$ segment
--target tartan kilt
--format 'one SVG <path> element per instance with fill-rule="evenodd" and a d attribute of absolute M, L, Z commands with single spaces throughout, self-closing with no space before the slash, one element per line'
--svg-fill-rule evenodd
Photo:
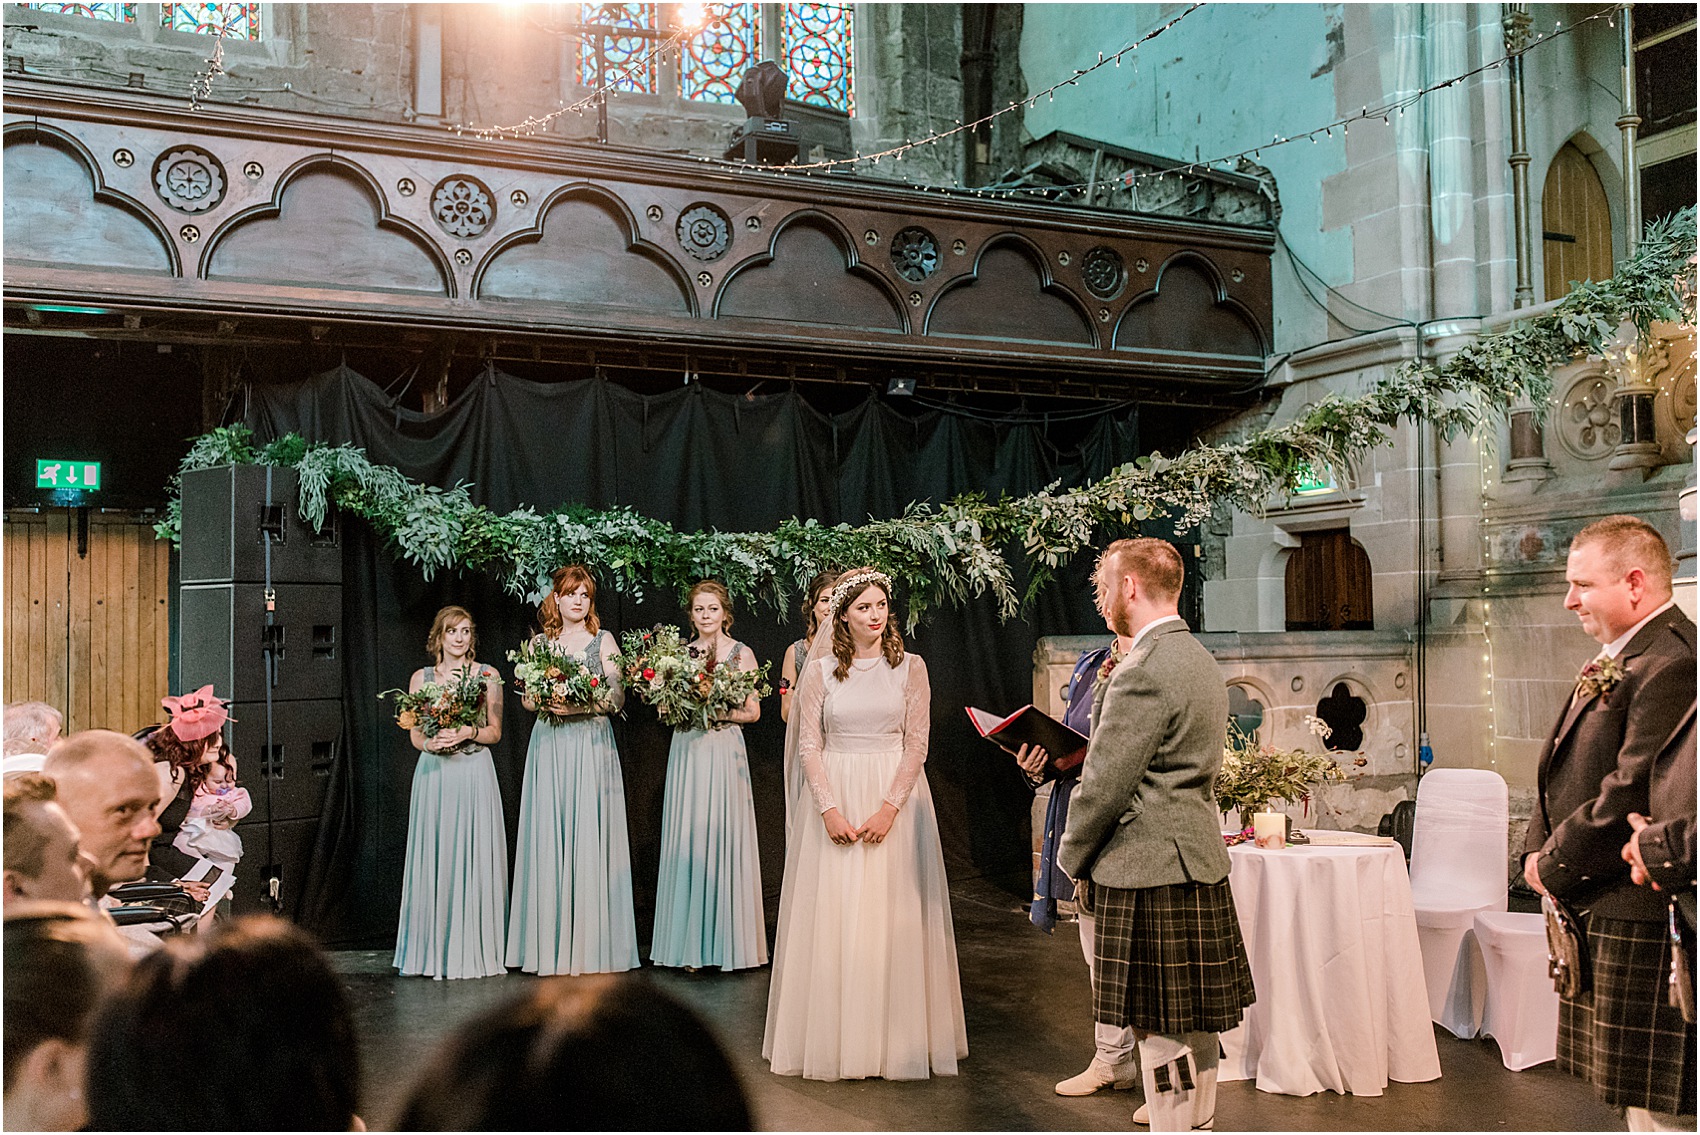
<path fill-rule="evenodd" d="M 1239 1024 L 1244 1008 L 1256 1001 L 1253 980 L 1227 878 L 1213 884 L 1187 883 L 1136 889 L 1115 888 L 1093 883 L 1089 889 L 1095 920 L 1094 1011 L 1096 1022 L 1172 1036 L 1187 1032 L 1223 1032 Z"/>
<path fill-rule="evenodd" d="M 1557 1043 L 1557 1067 L 1589 1080 L 1606 1103 L 1621 1107 L 1637 1107 L 1689 1116 L 1695 1115 L 1696 1031 L 1669 1002 L 1670 942 L 1665 925 L 1588 916 L 1586 928 L 1593 988 L 1576 999 L 1561 998 Z"/>

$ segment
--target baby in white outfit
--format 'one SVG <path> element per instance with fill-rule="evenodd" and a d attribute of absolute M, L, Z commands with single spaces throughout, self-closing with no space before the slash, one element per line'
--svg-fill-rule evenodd
<path fill-rule="evenodd" d="M 243 851 L 241 839 L 230 827 L 252 810 L 252 802 L 248 790 L 237 786 L 234 764 L 227 756 L 208 766 L 205 778 L 192 799 L 186 819 L 172 845 L 186 854 L 211 860 L 229 870 L 240 860 Z"/>

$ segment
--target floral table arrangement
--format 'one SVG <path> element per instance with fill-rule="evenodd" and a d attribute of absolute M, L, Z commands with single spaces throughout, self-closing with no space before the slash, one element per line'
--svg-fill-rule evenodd
<path fill-rule="evenodd" d="M 1223 763 L 1213 786 L 1219 809 L 1225 814 L 1238 813 L 1242 831 L 1225 837 L 1230 846 L 1252 838 L 1252 816 L 1276 801 L 1308 803 L 1314 786 L 1347 780 L 1347 773 L 1333 757 L 1298 748 L 1283 749 L 1257 741 L 1255 736 L 1246 734 L 1236 723 L 1230 722 Z M 1325 741 L 1332 729 L 1318 717 L 1306 716 L 1307 725 L 1316 737 Z M 1353 760 L 1356 767 L 1364 766 L 1368 759 L 1360 756 Z"/>
<path fill-rule="evenodd" d="M 591 671 L 582 658 L 563 649 L 543 636 L 536 636 L 517 649 L 508 652 L 507 658 L 515 664 L 515 679 L 523 694 L 533 702 L 539 722 L 557 723 L 567 717 L 594 712 L 607 692 L 603 679 Z"/>
<path fill-rule="evenodd" d="M 712 657 L 686 644 L 677 626 L 659 625 L 646 631 L 628 631 L 622 638 L 622 671 L 628 690 L 656 711 L 661 722 L 669 727 L 709 730 L 725 725 L 725 715 L 742 706 L 752 694 L 762 698 L 772 692 L 767 678 L 771 662 L 749 671 L 713 662 Z"/>

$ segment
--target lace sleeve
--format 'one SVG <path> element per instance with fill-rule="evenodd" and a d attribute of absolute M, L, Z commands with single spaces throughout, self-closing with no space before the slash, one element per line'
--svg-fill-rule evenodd
<path fill-rule="evenodd" d="M 909 660 L 905 691 L 904 747 L 903 756 L 884 799 L 898 809 L 903 807 L 920 777 L 927 755 L 930 730 L 930 685 L 924 660 L 912 653 L 907 655 Z"/>
<path fill-rule="evenodd" d="M 806 665 L 797 694 L 797 704 L 792 707 L 793 718 L 798 724 L 798 749 L 806 783 L 821 815 L 838 807 L 823 764 L 823 721 L 825 690 L 825 672 L 822 665 L 817 662 Z"/>

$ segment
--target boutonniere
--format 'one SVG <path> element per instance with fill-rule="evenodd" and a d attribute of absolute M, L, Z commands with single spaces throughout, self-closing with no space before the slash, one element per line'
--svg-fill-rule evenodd
<path fill-rule="evenodd" d="M 1604 698 L 1621 682 L 1625 675 L 1625 669 L 1614 657 L 1601 657 L 1587 664 L 1581 671 L 1577 687 L 1584 698 L 1598 696 Z"/>
<path fill-rule="evenodd" d="M 1123 660 L 1118 639 L 1111 648 L 1099 670 L 1098 679 L 1101 683 L 1109 678 L 1116 667 Z"/>

